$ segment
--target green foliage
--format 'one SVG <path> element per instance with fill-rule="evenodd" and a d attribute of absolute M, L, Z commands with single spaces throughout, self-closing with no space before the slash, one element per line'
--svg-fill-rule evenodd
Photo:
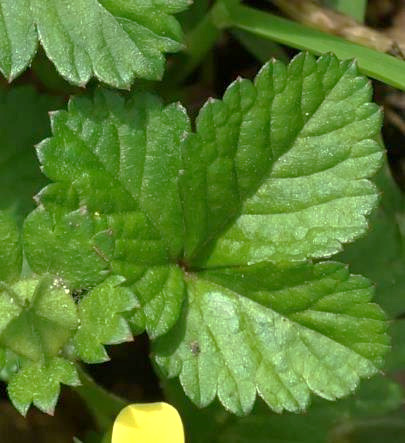
<path fill-rule="evenodd" d="M 16 408 L 24 415 L 26 414 L 31 403 L 32 403 L 41 410 L 49 414 L 53 413 L 60 391 L 60 382 L 72 386 L 76 386 L 80 384 L 76 369 L 72 363 L 58 357 L 54 357 L 46 362 L 31 362 L 25 365 L 11 380 L 8 386 L 8 392 L 11 400 Z"/>
<path fill-rule="evenodd" d="M 222 101 L 211 101 L 204 106 L 197 120 L 197 134 L 189 136 L 184 147 L 184 173 L 180 183 L 183 194 L 186 231 L 185 256 L 193 265 L 209 249 L 208 266 L 240 265 L 269 260 L 280 262 L 326 257 L 339 251 L 342 243 L 347 243 L 366 231 L 366 216 L 375 205 L 377 196 L 375 186 L 363 179 L 373 174 L 380 165 L 382 154 L 380 145 L 374 139 L 382 122 L 378 106 L 370 103 L 371 95 L 370 85 L 365 78 L 359 77 L 355 65 L 347 62 L 339 62 L 335 57 L 322 57 L 316 61 L 312 56 L 300 55 L 287 68 L 282 62 L 273 62 L 263 67 L 253 83 L 241 79 L 229 87 Z"/>
<path fill-rule="evenodd" d="M 21 235 L 14 216 L 7 211 L 0 211 L 0 280 L 8 280 L 6 279 L 14 280 L 20 276 L 22 262 L 22 258 Z"/>
<path fill-rule="evenodd" d="M 381 165 L 383 154 L 377 139 L 382 117 L 378 107 L 371 102 L 371 87 L 352 62 L 339 62 L 333 55 L 316 58 L 304 53 L 287 65 L 273 61 L 263 68 L 254 81 L 238 80 L 228 88 L 222 100 L 209 100 L 198 115 L 195 133 L 184 109 L 179 104 L 164 106 L 155 96 L 137 91 L 127 98 L 99 88 L 92 97 L 72 98 L 67 110 L 52 114 L 52 136 L 37 147 L 42 170 L 52 182 L 37 195 L 39 207 L 26 219 L 24 245 L 30 267 L 37 273 L 49 272 L 60 275 L 71 290 L 93 288 L 78 305 L 82 324 L 73 342 L 81 359 L 93 362 L 108 358 L 101 345 L 129 339 L 129 330 L 119 313 L 133 309 L 125 315 L 136 334 L 144 328 L 154 340 L 155 359 L 163 372 L 170 377 L 179 376 L 185 392 L 198 406 L 206 406 L 217 396 L 226 409 L 241 415 L 251 411 L 257 392 L 274 411 L 306 409 L 311 392 L 332 401 L 354 391 L 361 378 L 376 374 L 388 347 L 385 318 L 380 309 L 370 302 L 373 290 L 368 279 L 351 275 L 342 264 L 331 262 L 313 264 L 310 259 L 325 259 L 367 231 L 366 217 L 376 205 L 379 193 L 369 179 Z M 126 285 L 136 296 L 141 306 L 119 285 L 123 279 L 101 281 L 110 275 L 124 276 Z M 104 318 L 106 329 L 99 327 Z"/>
<path fill-rule="evenodd" d="M 52 413 L 59 395 L 59 384 L 78 385 L 79 381 L 73 363 L 59 357 L 63 348 L 67 343 L 77 326 L 77 319 L 76 308 L 68 290 L 64 287 L 59 279 L 45 275 L 39 280 L 35 278 L 19 280 L 11 285 L 2 282 L 0 293 L 0 343 L 2 356 L 0 360 L 2 372 L 1 377 L 9 381 L 8 390 L 11 401 L 24 416 L 32 402 L 40 409 L 48 413 Z"/>
<path fill-rule="evenodd" d="M 380 132 L 382 117 L 364 73 L 404 90 L 404 61 L 253 8 L 237 0 L 199 1 L 190 7 L 188 0 L 0 0 L 0 70 L 10 83 L 30 65 L 31 71 L 20 80 L 61 97 L 40 94 L 30 86 L 0 87 L 0 376 L 15 407 L 25 416 L 31 404 L 52 415 L 63 383 L 73 387 L 85 401 L 98 430 L 80 438 L 87 442 L 111 441 L 112 421 L 126 403 L 95 384 L 80 363 L 101 363 L 110 359 L 107 346 L 128 341 L 145 331 L 151 341 L 152 357 L 168 399 L 180 409 L 191 443 L 287 442 L 291 443 L 394 442 L 405 439 L 402 388 L 392 379 L 404 369 L 404 198 L 386 167 L 376 177 L 377 187 L 370 181 L 384 162 Z M 276 60 L 266 63 L 254 80 L 236 79 L 219 99 L 208 99 L 194 123 L 179 103 L 168 105 L 147 90 L 159 90 L 166 98 L 176 96 L 196 102 L 194 77 L 188 77 L 219 40 L 225 28 L 263 63 L 273 55 L 287 61 L 280 43 L 318 53 L 335 52 L 318 58 L 303 52 L 288 64 Z M 327 0 L 322 3 L 363 20 L 368 1 Z M 202 68 L 199 89 L 215 85 L 212 54 Z M 138 78 L 134 91 L 119 93 L 91 84 L 89 93 L 79 90 L 92 79 L 127 91 Z M 185 51 L 170 60 L 168 74 L 161 86 L 149 81 L 163 78 L 166 52 Z M 76 93 L 64 111 L 64 102 L 69 93 Z M 191 87 L 177 88 L 187 77 Z"/>
<path fill-rule="evenodd" d="M 349 245 L 339 257 L 342 261 L 349 263 L 353 272 L 362 274 L 376 282 L 376 300 L 387 313 L 394 318 L 405 312 L 405 239 L 404 232 L 405 200 L 401 190 L 396 186 L 387 166 L 375 178 L 382 195 L 380 205 L 377 211 L 372 215 L 369 234 L 352 245 Z"/>
<path fill-rule="evenodd" d="M 175 381 L 166 381 L 164 385 L 165 393 L 171 402 L 179 409 L 184 421 L 187 435 L 193 443 L 230 443 L 236 442 L 241 443 L 253 441 L 264 443 L 338 443 L 343 441 L 353 443 L 358 440 L 353 439 L 352 434 L 359 431 L 366 423 L 371 427 L 379 426 L 387 429 L 392 419 L 397 420 L 396 431 L 405 421 L 400 419 L 399 414 L 403 399 L 403 392 L 399 385 L 386 377 L 378 376 L 371 380 L 363 382 L 357 394 L 347 399 L 339 400 L 333 403 L 318 399 L 314 399 L 308 411 L 302 414 L 275 414 L 270 412 L 264 402 L 258 402 L 250 415 L 246 417 L 236 417 L 224 411 L 219 404 L 215 403 L 204 409 L 199 409 L 188 400 L 181 391 L 181 386 Z M 387 441 L 394 443 L 399 440 L 389 439 Z"/>
<path fill-rule="evenodd" d="M 99 363 L 109 359 L 105 350 L 102 344 L 115 344 L 132 340 L 132 335 L 129 327 L 126 321 L 120 314 L 126 311 L 130 311 L 138 306 L 137 300 L 129 289 L 120 287 L 120 284 L 126 280 L 121 277 L 115 276 L 108 279 L 103 283 L 92 290 L 83 298 L 79 302 L 78 308 L 80 325 L 73 339 L 73 344 L 78 357 L 82 360 L 88 363 Z"/>
<path fill-rule="evenodd" d="M 302 265 L 286 268 L 265 264 L 200 273 L 200 278 L 191 277 L 187 283 L 188 303 L 183 316 L 175 330 L 159 341 L 155 349 L 158 355 L 157 362 L 166 369 L 170 377 L 178 375 L 187 395 L 200 407 L 208 405 L 216 395 L 227 409 L 237 414 L 245 414 L 251 411 L 257 392 L 274 411 L 301 411 L 307 407 L 310 391 L 331 400 L 344 396 L 356 387 L 360 377 L 370 377 L 382 363 L 381 356 L 387 348 L 384 316 L 377 306 L 369 303 L 372 293 L 369 282 L 361 277 L 350 276 L 342 265 L 333 262 L 314 265 Z"/>
<path fill-rule="evenodd" d="M 3 284 L 1 290 L 1 307 L 2 319 L 0 323 L 0 343 L 22 357 L 36 361 L 40 361 L 59 354 L 59 352 L 71 336 L 77 325 L 77 317 L 75 305 L 70 295 L 69 290 L 65 288 L 59 279 L 46 275 L 39 279 L 28 279 L 20 280 L 11 285 Z"/>
<path fill-rule="evenodd" d="M 400 319 L 395 321 L 391 325 L 390 332 L 392 336 L 393 344 L 392 352 L 387 356 L 387 361 L 386 365 L 389 370 L 394 372 L 401 371 L 405 366 L 405 350 L 403 345 L 405 338 L 405 320 Z"/>
<path fill-rule="evenodd" d="M 38 94 L 31 86 L 19 86 L 8 91 L 0 89 L 0 183 L 1 193 L 0 208 L 12 210 L 21 218 L 34 208 L 33 197 L 46 182 L 45 177 L 41 174 L 33 145 L 49 135 L 50 131 L 48 112 L 58 108 L 63 104 L 61 99 L 43 94 Z"/>
<path fill-rule="evenodd" d="M 106 227 L 104 221 L 94 214 L 89 213 L 85 205 L 75 211 L 69 212 L 62 210 L 56 210 L 51 213 L 45 211 L 41 204 L 38 209 L 31 213 L 25 220 L 24 241 L 26 248 L 25 252 L 29 262 L 34 263 L 31 257 L 35 255 L 35 265 L 33 269 L 40 274 L 52 269 L 53 273 L 61 276 L 69 288 L 84 290 L 102 281 L 109 272 L 106 257 L 107 251 L 113 248 L 110 232 Z M 48 239 L 45 246 L 43 238 Z M 55 188 L 46 188 L 53 192 Z M 42 193 L 36 198 L 41 199 Z"/>
<path fill-rule="evenodd" d="M 239 5 L 237 1 L 223 0 L 219 4 L 231 3 L 222 13 L 224 17 L 220 23 L 222 27 L 240 29 L 253 34 L 265 40 L 269 40 L 301 50 L 307 50 L 317 54 L 332 52 L 341 59 L 356 59 L 362 73 L 401 90 L 405 92 L 405 78 L 403 74 L 405 67 L 405 61 L 399 57 L 395 57 L 359 44 L 353 43 L 345 39 L 286 19 L 245 5 Z M 352 2 L 352 10 L 362 8 L 363 0 Z"/>
<path fill-rule="evenodd" d="M 180 0 L 148 2 L 137 0 L 72 0 L 68 2 L 49 0 L 24 0 L 18 3 L 8 0 L 0 0 L 0 71 L 11 81 L 23 71 L 32 61 L 39 41 L 61 75 L 70 82 L 83 86 L 94 76 L 101 81 L 118 88 L 128 88 L 136 77 L 151 79 L 158 79 L 163 75 L 164 59 L 162 53 L 176 51 L 181 48 L 181 28 L 172 15 L 185 9 L 188 4 L 188 0 Z"/>
<path fill-rule="evenodd" d="M 143 326 L 146 330 L 150 338 L 155 338 L 162 335 L 172 327 L 180 316 L 181 309 L 185 295 L 185 285 L 183 277 L 183 273 L 179 267 L 175 265 L 167 266 L 155 266 L 148 269 L 142 277 L 133 285 L 133 289 L 141 303 L 143 310 L 132 317 L 132 326 L 136 330 Z"/>

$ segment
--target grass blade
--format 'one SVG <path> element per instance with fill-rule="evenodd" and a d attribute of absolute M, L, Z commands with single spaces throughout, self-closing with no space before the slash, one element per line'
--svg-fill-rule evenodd
<path fill-rule="evenodd" d="M 377 51 L 345 40 L 345 39 L 312 29 L 283 18 L 245 6 L 236 5 L 228 10 L 228 25 L 244 30 L 256 35 L 299 49 L 307 50 L 317 54 L 332 52 L 340 59 L 356 59 L 362 73 L 399 89 L 405 90 L 405 62 L 392 56 Z"/>

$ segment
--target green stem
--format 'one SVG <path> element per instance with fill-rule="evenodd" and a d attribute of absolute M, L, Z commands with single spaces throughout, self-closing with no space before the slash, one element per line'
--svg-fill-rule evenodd
<path fill-rule="evenodd" d="M 199 23 L 186 37 L 186 48 L 183 61 L 176 63 L 175 67 L 167 74 L 167 81 L 171 84 L 177 85 L 182 83 L 204 59 L 207 54 L 213 47 L 217 41 L 222 31 L 223 24 L 221 21 L 223 6 L 221 2 L 217 2 L 204 17 Z"/>
<path fill-rule="evenodd" d="M 195 68 L 213 46 L 217 40 L 221 32 L 217 27 L 213 19 L 214 15 L 214 12 L 218 6 L 217 3 L 190 33 L 187 38 L 186 43 L 187 48 L 186 52 L 189 58 L 188 63 L 188 73 Z"/>
<path fill-rule="evenodd" d="M 109 392 L 97 384 L 87 373 L 81 366 L 77 365 L 77 369 L 79 374 L 82 385 L 73 388 L 79 395 L 85 403 L 89 411 L 92 415 L 100 431 L 105 432 L 110 430 L 117 415 L 128 403 L 128 402 Z"/>
<path fill-rule="evenodd" d="M 280 43 L 300 49 L 308 50 L 318 54 L 332 52 L 340 59 L 356 59 L 360 70 L 365 74 L 399 89 L 405 90 L 405 62 L 394 57 L 348 41 L 342 38 L 328 34 L 264 12 L 248 7 L 240 5 L 236 5 L 228 10 L 228 19 L 231 26 Z"/>

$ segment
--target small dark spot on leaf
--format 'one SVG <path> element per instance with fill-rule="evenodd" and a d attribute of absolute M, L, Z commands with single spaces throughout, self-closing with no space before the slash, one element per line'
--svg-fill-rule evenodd
<path fill-rule="evenodd" d="M 78 303 L 79 303 L 84 296 L 88 291 L 88 288 L 78 288 L 72 292 L 72 296 L 75 302 Z"/>
<path fill-rule="evenodd" d="M 198 356 L 200 354 L 201 350 L 199 343 L 196 341 L 194 341 L 190 343 L 190 349 L 193 355 Z"/>

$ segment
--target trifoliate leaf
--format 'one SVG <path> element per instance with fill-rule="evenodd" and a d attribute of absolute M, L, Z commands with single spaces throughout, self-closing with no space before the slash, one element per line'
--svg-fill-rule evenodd
<path fill-rule="evenodd" d="M 34 145 L 50 134 L 50 129 L 48 112 L 58 108 L 63 104 L 61 99 L 42 94 L 38 94 L 31 86 L 21 86 L 8 90 L 0 90 L 0 205 L 0 209 L 12 209 L 19 215 L 23 216 L 34 207 L 33 197 L 47 181 L 41 173 L 35 153 Z"/>
<path fill-rule="evenodd" d="M 377 307 L 369 303 L 372 292 L 370 281 L 350 275 L 340 264 L 311 264 L 310 259 L 328 257 L 368 230 L 366 217 L 376 204 L 378 191 L 368 179 L 381 165 L 383 152 L 376 140 L 382 121 L 378 107 L 372 103 L 369 81 L 358 75 L 355 64 L 327 56 L 317 59 L 304 53 L 287 66 L 275 61 L 265 66 L 254 82 L 239 80 L 228 89 L 222 101 L 209 101 L 201 111 L 194 133 L 184 109 L 177 105 L 164 106 L 151 94 L 135 93 L 126 98 L 109 91 L 97 90 L 92 98 L 83 97 L 72 99 L 67 110 L 52 115 L 53 137 L 41 143 L 37 151 L 45 174 L 54 182 L 38 194 L 39 207 L 27 220 L 24 246 L 30 265 L 35 272 L 58 272 L 72 289 L 93 287 L 109 274 L 122 275 L 141 303 L 141 310 L 135 310 L 130 321 L 135 333 L 145 327 L 152 339 L 165 334 L 156 347 L 157 360 L 170 377 L 179 375 L 187 394 L 200 406 L 209 404 L 217 396 L 229 411 L 246 414 L 252 407 L 257 391 L 275 411 L 305 409 L 311 392 L 331 400 L 346 395 L 356 387 L 360 378 L 374 375 L 387 348 L 384 317 Z M 65 224 L 82 212 L 90 218 L 88 234 L 78 225 L 80 234 L 70 233 Z M 87 259 L 97 264 L 87 277 L 82 270 Z M 66 256 L 70 262 L 63 271 Z M 50 242 L 42 241 L 49 234 Z"/>
<path fill-rule="evenodd" d="M 382 356 L 389 348 L 384 315 L 377 305 L 370 303 L 372 288 L 369 281 L 359 276 L 351 276 L 343 265 L 333 262 L 314 265 L 308 264 L 287 268 L 282 268 L 268 264 L 206 272 L 190 276 L 187 282 L 188 304 L 184 309 L 183 316 L 174 329 L 155 343 L 156 360 L 169 377 L 178 376 L 187 395 L 200 407 L 208 405 L 217 396 L 226 409 L 239 414 L 246 414 L 252 409 L 257 392 L 274 411 L 301 411 L 308 405 L 310 391 L 330 400 L 342 397 L 355 389 L 361 377 L 371 377 L 382 364 Z"/>
<path fill-rule="evenodd" d="M 130 311 L 138 306 L 138 302 L 132 292 L 127 288 L 119 286 L 126 280 L 118 276 L 114 276 L 109 278 L 103 283 L 92 290 L 80 300 L 78 307 L 80 325 L 73 339 L 73 343 L 77 354 L 79 358 L 87 363 L 100 363 L 109 359 L 108 355 L 103 345 L 108 344 L 116 344 L 132 340 L 132 336 L 131 331 L 126 321 L 121 314 L 126 311 Z"/>
<path fill-rule="evenodd" d="M 0 211 L 0 280 L 5 281 L 14 280 L 20 276 L 22 264 L 22 247 L 20 231 L 18 227 L 14 216 L 8 211 Z"/>
<path fill-rule="evenodd" d="M 135 77 L 157 79 L 162 76 L 164 65 L 163 53 L 176 51 L 181 48 L 181 28 L 172 15 L 188 7 L 188 1 L 180 0 L 149 2 L 138 0 L 71 0 L 67 2 L 51 0 L 24 0 L 18 3 L 7 0 L 0 0 L 0 70 L 10 81 L 19 75 L 30 63 L 34 56 L 39 42 L 62 76 L 72 83 L 84 86 L 93 75 L 103 82 L 119 88 L 128 88 Z"/>
<path fill-rule="evenodd" d="M 0 291 L 0 345 L 9 349 L 20 356 L 35 361 L 43 361 L 46 357 L 56 356 L 69 339 L 77 326 L 77 318 L 76 307 L 70 294 L 59 279 L 49 276 L 45 276 L 40 279 L 34 279 L 20 280 L 11 285 L 2 284 Z"/>
<path fill-rule="evenodd" d="M 8 393 L 11 400 L 14 405 L 22 415 L 26 415 L 29 408 L 32 403 L 45 413 L 52 414 L 56 405 L 59 396 L 61 383 L 72 386 L 80 385 L 80 381 L 74 364 L 58 357 L 55 357 L 46 362 L 31 362 L 26 364 L 17 374 L 13 376 L 8 386 Z"/>

